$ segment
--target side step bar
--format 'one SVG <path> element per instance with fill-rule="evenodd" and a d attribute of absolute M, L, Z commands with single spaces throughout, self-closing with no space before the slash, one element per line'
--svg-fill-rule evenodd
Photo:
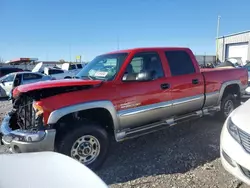
<path fill-rule="evenodd" d="M 213 107 L 203 110 L 201 110 L 191 113 L 190 114 L 177 117 L 175 117 L 168 119 L 153 123 L 143 126 L 138 127 L 131 129 L 129 129 L 119 132 L 116 133 L 116 139 L 118 142 L 137 137 L 154 132 L 165 128 L 170 127 L 177 124 L 185 122 L 189 120 L 192 120 L 200 118 L 206 115 L 210 115 L 216 112 L 218 112 L 219 108 L 217 107 Z"/>

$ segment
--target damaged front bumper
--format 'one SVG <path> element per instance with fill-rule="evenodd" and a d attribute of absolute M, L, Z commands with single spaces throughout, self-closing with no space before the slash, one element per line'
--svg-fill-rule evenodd
<path fill-rule="evenodd" d="M 10 127 L 11 117 L 12 119 L 12 113 L 8 113 L 10 114 L 6 115 L 2 122 L 1 127 L 2 140 L 3 144 L 9 148 L 12 153 L 36 152 L 41 151 L 54 151 L 54 146 L 56 131 L 55 129 L 41 130 L 37 131 L 29 130 L 24 130 L 20 129 L 16 130 L 12 130 Z"/>

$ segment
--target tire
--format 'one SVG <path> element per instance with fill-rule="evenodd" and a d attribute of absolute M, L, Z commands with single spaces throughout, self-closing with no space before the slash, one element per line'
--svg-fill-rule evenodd
<path fill-rule="evenodd" d="M 227 118 L 230 114 L 237 106 L 236 100 L 234 96 L 235 95 L 229 94 L 227 94 L 227 95 L 223 97 L 221 101 L 221 105 L 220 107 L 221 109 L 219 113 L 218 114 L 219 119 L 223 121 L 227 119 Z"/>
<path fill-rule="evenodd" d="M 87 124 L 83 122 L 80 122 L 75 125 L 79 127 L 75 129 L 68 133 L 63 137 L 62 137 L 58 143 L 58 147 L 56 147 L 60 153 L 67 155 L 77 160 L 88 167 L 93 170 L 95 170 L 101 167 L 101 166 L 104 162 L 107 156 L 109 145 L 109 140 L 108 135 L 105 129 L 98 125 L 89 123 Z M 84 151 L 86 155 L 88 152 L 93 154 L 93 156 L 88 154 L 88 157 L 84 157 Z M 79 147 L 82 146 L 82 149 Z M 99 143 L 99 147 L 97 147 L 98 145 Z M 94 158 L 92 157 L 94 156 L 96 157 Z"/>

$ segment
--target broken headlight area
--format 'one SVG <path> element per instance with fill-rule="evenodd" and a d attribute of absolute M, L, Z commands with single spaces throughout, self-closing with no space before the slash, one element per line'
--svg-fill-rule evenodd
<path fill-rule="evenodd" d="M 34 129 L 38 130 L 42 129 L 44 124 L 43 117 L 43 109 L 39 101 L 35 101 L 31 98 L 27 97 L 23 97 L 18 100 L 20 101 L 15 102 L 16 114 L 17 120 L 17 124 L 20 129 L 30 130 L 34 130 Z"/>
<path fill-rule="evenodd" d="M 26 130 L 24 130 L 18 129 L 13 131 L 9 134 L 8 135 L 4 135 L 3 138 L 4 141 L 9 143 L 13 141 L 28 142 L 37 142 L 42 140 L 45 136 L 45 132 L 43 131 Z"/>

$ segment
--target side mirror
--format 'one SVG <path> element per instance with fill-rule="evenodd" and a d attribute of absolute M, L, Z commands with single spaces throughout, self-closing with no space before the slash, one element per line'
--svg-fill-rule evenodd
<path fill-rule="evenodd" d="M 129 73 L 124 75 L 122 79 L 122 81 L 126 82 L 135 81 L 148 81 L 153 80 L 154 76 L 152 71 L 143 71 L 139 73 Z"/>
<path fill-rule="evenodd" d="M 3 80 L 1 80 L 0 83 L 3 83 L 1 84 L 5 85 L 5 81 Z"/>
<path fill-rule="evenodd" d="M 145 71 L 138 73 L 138 74 L 136 78 L 136 80 L 141 81 L 148 81 L 153 80 L 154 76 L 152 71 Z"/>

